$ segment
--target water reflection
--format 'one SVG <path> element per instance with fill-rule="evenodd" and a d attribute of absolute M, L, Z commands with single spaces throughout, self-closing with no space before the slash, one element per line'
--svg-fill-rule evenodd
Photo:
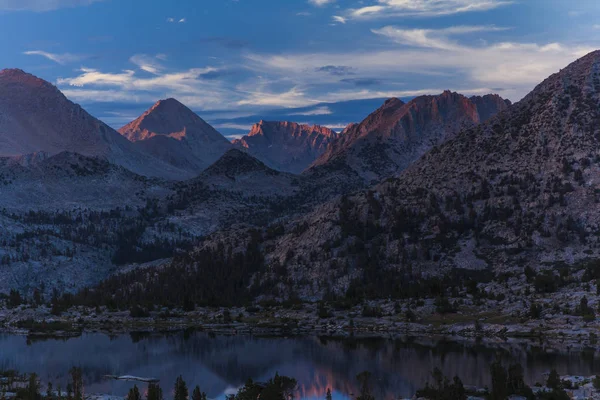
<path fill-rule="evenodd" d="M 68 370 L 74 365 L 83 367 L 87 392 L 125 395 L 132 383 L 105 380 L 104 375 L 133 375 L 159 378 L 167 396 L 177 376 L 182 374 L 189 387 L 199 385 L 212 398 L 222 398 L 225 393 L 233 393 L 250 377 L 256 380 L 265 380 L 276 372 L 296 378 L 299 382 L 300 397 L 306 399 L 324 398 L 327 387 L 333 388 L 335 398 L 347 398 L 357 391 L 355 376 L 362 371 L 369 370 L 376 379 L 376 398 L 391 399 L 411 396 L 426 383 L 433 368 L 438 366 L 447 376 L 459 375 L 467 385 L 487 386 L 490 382 L 487 368 L 496 357 L 507 363 L 519 362 L 525 367 L 525 378 L 531 384 L 542 380 L 543 373 L 555 368 L 562 374 L 590 375 L 598 373 L 599 360 L 594 348 L 581 352 L 551 349 L 522 342 L 464 342 L 435 339 L 335 339 L 311 337 L 299 338 L 264 338 L 241 336 L 216 336 L 203 333 L 182 332 L 175 334 L 136 334 L 113 336 L 98 334 L 86 334 L 81 337 L 67 340 L 52 340 L 28 342 L 23 336 L 0 335 L 0 368 L 38 373 L 43 380 L 58 383 L 64 388 L 68 379 Z"/>

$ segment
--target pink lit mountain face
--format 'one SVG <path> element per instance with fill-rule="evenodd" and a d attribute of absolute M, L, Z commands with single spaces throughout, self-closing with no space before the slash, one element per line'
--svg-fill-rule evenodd
<path fill-rule="evenodd" d="M 300 173 L 324 152 L 329 144 L 333 142 L 339 135 L 331 129 L 316 125 L 312 126 L 289 122 L 279 122 L 261 121 L 252 127 L 250 132 L 245 136 L 233 142 L 234 146 L 243 149 L 269 166 L 278 170 L 295 173 Z"/>

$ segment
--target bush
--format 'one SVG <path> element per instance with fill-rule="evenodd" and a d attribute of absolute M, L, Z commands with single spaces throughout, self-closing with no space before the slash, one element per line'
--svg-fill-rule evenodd
<path fill-rule="evenodd" d="M 130 310 L 130 317 L 133 318 L 146 318 L 150 317 L 150 316 L 149 312 L 139 306 L 135 305 L 137 306 L 133 306 Z"/>
<path fill-rule="evenodd" d="M 374 306 L 372 307 L 368 305 L 364 305 L 363 307 L 362 314 L 363 317 L 381 317 L 382 315 L 382 311 L 380 307 L 378 306 Z"/>

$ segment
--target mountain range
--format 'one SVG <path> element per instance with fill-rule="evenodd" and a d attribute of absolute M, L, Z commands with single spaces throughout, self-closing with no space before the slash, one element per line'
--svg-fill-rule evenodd
<path fill-rule="evenodd" d="M 279 284 L 268 293 L 275 296 L 293 290 L 304 298 L 320 298 L 326 293 L 342 294 L 357 291 L 371 297 L 401 296 L 412 290 L 418 290 L 424 276 L 441 276 L 458 271 L 464 276 L 520 276 L 524 268 L 545 273 L 548 285 L 561 285 L 555 271 L 567 268 L 577 273 L 596 274 L 594 267 L 600 257 L 598 242 L 600 231 L 600 151 L 600 50 L 582 58 L 545 80 L 523 99 L 479 125 L 470 124 L 426 153 L 397 176 L 388 178 L 368 189 L 334 199 L 319 205 L 309 212 L 284 222 L 276 235 L 263 235 L 257 246 L 262 249 L 264 264 L 258 279 Z M 256 234 L 241 229 L 236 232 L 216 233 L 201 246 L 230 248 L 234 242 L 255 243 Z M 396 100 L 391 100 L 376 114 L 389 115 L 406 108 Z M 270 271 L 283 269 L 293 280 L 283 281 Z M 384 130 L 380 136 L 407 132 L 403 125 L 399 130 Z M 476 120 L 475 108 L 463 100 L 464 109 L 472 110 L 470 121 Z"/>
<path fill-rule="evenodd" d="M 407 102 L 391 98 L 362 122 L 351 124 L 340 133 L 324 127 L 283 121 L 260 121 L 243 137 L 231 143 L 205 121 L 176 99 L 160 100 L 138 118 L 116 132 L 67 99 L 54 85 L 19 70 L 0 71 L 0 205 L 4 239 L 0 248 L 0 260 L 10 267 L 0 274 L 4 287 L 30 290 L 45 282 L 45 287 L 71 291 L 94 284 L 126 265 L 161 260 L 219 243 L 235 252 L 246 243 L 248 232 L 265 232 L 264 263 L 287 268 L 299 277 L 320 270 L 337 258 L 351 266 L 356 262 L 340 254 L 350 252 L 343 246 L 356 245 L 351 236 L 338 237 L 329 231 L 348 211 L 357 222 L 353 229 L 369 230 L 363 219 L 379 215 L 379 190 L 402 176 L 410 176 L 413 163 L 417 164 L 464 134 L 492 124 L 517 107 L 496 95 L 468 97 L 448 91 L 436 96 L 421 96 Z M 355 200 L 366 196 L 367 209 L 355 210 Z M 303 288 L 300 293 L 318 296 L 321 291 Z M 378 220 L 374 224 L 381 230 L 388 223 Z M 332 259 L 334 244 L 341 248 Z M 80 280 L 72 280 L 79 267 Z M 352 274 L 343 279 L 347 286 Z"/>
<path fill-rule="evenodd" d="M 406 103 L 396 98 L 389 99 L 377 110 L 360 123 L 351 125 L 345 129 L 339 140 L 335 141 L 312 165 L 312 169 L 329 168 L 352 170 L 367 182 L 375 182 L 401 171 L 429 150 L 451 138 L 461 130 L 475 126 L 507 108 L 511 103 L 495 95 L 468 98 L 457 93 L 447 91 L 438 96 L 420 96 Z"/>

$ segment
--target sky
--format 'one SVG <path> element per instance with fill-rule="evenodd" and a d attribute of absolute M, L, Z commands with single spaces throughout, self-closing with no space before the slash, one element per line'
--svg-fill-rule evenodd
<path fill-rule="evenodd" d="M 340 130 L 348 123 L 360 121 L 389 97 L 408 99 L 423 94 L 437 94 L 447 89 L 470 95 L 495 93 L 516 102 L 546 77 L 600 46 L 600 2 L 591 0 L 0 0 L 0 68 L 19 68 L 54 83 L 68 97 L 116 129 L 135 118 L 159 99 L 173 97 L 184 103 L 226 135 L 233 137 L 243 134 L 259 119 L 284 119 L 305 123 L 318 123 Z"/>

